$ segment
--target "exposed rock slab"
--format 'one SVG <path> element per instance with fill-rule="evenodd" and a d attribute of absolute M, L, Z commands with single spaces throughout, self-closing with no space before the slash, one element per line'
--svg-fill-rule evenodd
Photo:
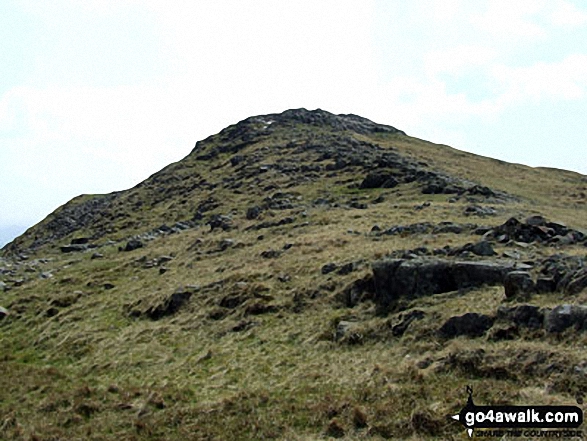
<path fill-rule="evenodd" d="M 502 284 L 507 273 L 516 269 L 515 263 L 507 260 L 485 261 L 454 261 L 442 259 L 419 258 L 411 260 L 397 259 L 389 259 L 373 262 L 372 267 L 376 291 L 375 300 L 380 307 L 387 308 L 395 303 L 400 299 L 411 299 L 433 294 L 455 291 L 461 289 L 481 286 L 486 284 L 491 285 Z"/>

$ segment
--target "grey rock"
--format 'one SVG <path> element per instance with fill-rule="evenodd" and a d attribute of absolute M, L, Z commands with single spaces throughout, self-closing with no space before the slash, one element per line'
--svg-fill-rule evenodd
<path fill-rule="evenodd" d="M 381 172 L 377 171 L 368 174 L 361 183 L 360 186 L 361 189 L 384 188 L 391 188 L 396 187 L 399 183 L 392 173 L 388 172 Z"/>
<path fill-rule="evenodd" d="M 336 270 L 338 266 L 334 263 L 330 262 L 332 263 L 325 264 L 321 269 L 321 273 L 325 275 L 326 274 L 328 274 Z"/>
<path fill-rule="evenodd" d="M 121 249 L 122 251 L 129 252 L 143 247 L 144 245 L 140 240 L 134 239 L 130 239 L 127 243 L 124 248 Z"/>
<path fill-rule="evenodd" d="M 87 245 L 79 244 L 72 244 L 70 245 L 61 246 L 59 250 L 63 253 L 67 253 L 78 252 L 84 251 L 88 249 Z"/>
<path fill-rule="evenodd" d="M 521 296 L 527 296 L 535 291 L 535 286 L 531 274 L 525 271 L 512 271 L 506 275 L 504 282 L 505 297 L 509 299 Z"/>
<path fill-rule="evenodd" d="M 400 259 L 386 259 L 374 262 L 372 267 L 376 291 L 375 300 L 379 307 L 386 309 L 394 304 L 401 298 L 409 299 L 434 294 L 453 291 L 466 288 L 477 287 L 487 284 L 491 285 L 502 284 L 507 273 L 514 269 L 513 263 L 509 261 L 482 261 L 476 262 L 456 261 L 434 258 L 417 258 L 412 260 Z"/>
<path fill-rule="evenodd" d="M 5 318 L 5 317 L 9 315 L 9 311 L 5 308 L 1 306 L 0 307 L 0 320 Z"/>
<path fill-rule="evenodd" d="M 483 314 L 473 313 L 467 313 L 461 316 L 454 316 L 447 320 L 438 331 L 438 335 L 444 338 L 452 338 L 460 336 L 475 337 L 480 337 L 489 329 L 493 326 L 494 318 Z"/>
<path fill-rule="evenodd" d="M 480 256 L 492 256 L 496 254 L 497 254 L 494 250 L 492 244 L 486 241 L 481 241 L 471 246 L 470 251 L 474 254 Z"/>
<path fill-rule="evenodd" d="M 573 274 L 572 278 L 566 286 L 565 291 L 570 294 L 575 295 L 587 288 L 587 268 L 583 268 L 585 269 L 580 270 Z"/>
<path fill-rule="evenodd" d="M 0 282 L 0 292 L 4 292 L 9 290 L 9 288 L 7 284 L 5 282 L 1 281 Z"/>
<path fill-rule="evenodd" d="M 91 257 L 92 260 L 96 259 L 100 259 L 104 257 L 104 255 L 100 253 L 93 253 Z"/>
<path fill-rule="evenodd" d="M 220 241 L 219 246 L 220 251 L 224 251 L 228 249 L 229 248 L 233 247 L 235 243 L 234 240 L 230 239 L 222 239 L 224 240 Z"/>
<path fill-rule="evenodd" d="M 555 292 L 557 287 L 556 282 L 553 277 L 537 277 L 536 284 L 535 288 L 537 293 L 548 293 Z"/>
<path fill-rule="evenodd" d="M 452 222 L 442 222 L 439 224 L 433 230 L 433 234 L 450 233 L 456 234 L 460 234 L 463 230 L 463 226 L 459 225 L 461 224 L 456 224 Z"/>
<path fill-rule="evenodd" d="M 547 221 L 546 220 L 543 216 L 537 215 L 536 215 L 528 217 L 524 222 L 528 225 L 535 226 L 545 226 Z"/>
<path fill-rule="evenodd" d="M 548 333 L 560 333 L 567 329 L 572 327 L 577 330 L 583 330 L 587 329 L 587 307 L 578 305 L 563 304 L 556 307 L 545 315 L 545 328 Z"/>
<path fill-rule="evenodd" d="M 544 311 L 537 306 L 533 305 L 524 304 L 511 307 L 504 306 L 500 306 L 497 311 L 497 318 L 501 320 L 509 321 L 513 323 L 517 326 L 530 328 L 533 329 L 538 329 L 543 326 L 544 316 Z"/>

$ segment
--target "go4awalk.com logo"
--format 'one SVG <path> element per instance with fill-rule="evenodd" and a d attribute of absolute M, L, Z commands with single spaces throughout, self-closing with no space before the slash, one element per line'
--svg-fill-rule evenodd
<path fill-rule="evenodd" d="M 473 392 L 471 387 L 467 386 L 468 398 L 467 403 L 459 413 L 451 417 L 464 425 L 470 438 L 476 429 L 501 429 L 489 432 L 478 432 L 479 436 L 502 436 L 506 435 L 511 436 L 550 437 L 556 438 L 565 437 L 582 437 L 581 431 L 576 430 L 583 422 L 583 412 L 578 406 L 478 406 L 474 404 L 472 396 Z M 541 429 L 541 430 L 528 430 L 530 429 Z M 546 428 L 549 431 L 541 431 Z M 554 431 L 549 429 L 558 429 Z"/>

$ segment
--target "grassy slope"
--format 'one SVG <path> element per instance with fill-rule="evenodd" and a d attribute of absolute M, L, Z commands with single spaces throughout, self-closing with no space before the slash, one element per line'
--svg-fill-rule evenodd
<path fill-rule="evenodd" d="M 375 238 L 368 234 L 374 223 L 384 227 L 423 221 L 475 222 L 496 225 L 513 215 L 543 214 L 578 228 L 587 228 L 584 200 L 577 196 L 587 185 L 581 177 L 572 173 L 507 164 L 408 137 L 379 135 L 369 139 L 429 163 L 436 168 L 521 197 L 520 202 L 498 206 L 498 216 L 480 220 L 463 216 L 465 202 L 447 203 L 447 196 L 425 196 L 412 186 L 361 191 L 347 189 L 340 176 L 294 186 L 286 191 L 302 194 L 301 208 L 264 213 L 264 221 L 294 215 L 294 224 L 258 231 L 245 229 L 258 222 L 244 219 L 245 208 L 265 196 L 255 181 L 245 182 L 241 196 L 225 189 L 203 190 L 183 204 L 175 197 L 124 215 L 110 236 L 101 239 L 124 237 L 123 222 L 131 222 L 136 232 L 191 215 L 199 202 L 212 194 L 222 205 L 217 212 L 235 211 L 236 231 L 224 232 L 203 227 L 160 238 L 133 252 L 119 253 L 116 244 L 100 248 L 105 259 L 90 260 L 91 252 L 65 256 L 49 245 L 31 256 L 51 259 L 44 263 L 34 263 L 34 272 L 52 270 L 55 277 L 45 280 L 23 272 L 31 281 L 2 295 L 2 305 L 9 305 L 14 314 L 0 324 L 4 354 L 0 363 L 0 435 L 7 439 L 119 439 L 321 439 L 342 429 L 347 439 L 427 438 L 464 439 L 464 431 L 445 417 L 461 409 L 465 399 L 464 386 L 473 384 L 477 403 L 570 403 L 586 390 L 583 382 L 541 372 L 542 360 L 572 363 L 586 357 L 584 336 L 527 338 L 495 343 L 479 339 L 438 340 L 433 333 L 447 317 L 473 310 L 491 313 L 504 301 L 500 288 L 485 288 L 462 294 L 453 293 L 417 300 L 410 306 L 426 311 L 426 319 L 414 323 L 402 338 L 393 337 L 389 329 L 399 320 L 396 316 L 377 317 L 370 301 L 346 309 L 337 298 L 344 286 L 369 273 L 369 262 L 393 250 L 463 244 L 477 239 L 466 235 L 386 236 Z M 128 317 L 128 307 L 140 299 L 149 304 L 187 285 L 198 285 L 186 309 L 158 321 Z M 211 181 L 232 173 L 227 157 L 218 159 L 215 170 L 188 157 L 174 173 L 202 176 Z M 355 196 L 369 201 L 384 193 L 387 201 L 364 210 L 306 205 L 318 196 L 333 195 L 343 201 Z M 362 344 L 347 344 L 332 340 L 338 321 L 356 320 L 361 326 Z M 321 274 L 320 267 L 329 262 L 344 263 L 363 259 L 365 264 L 349 275 Z M 135 196 L 148 201 L 154 195 L 145 186 L 128 191 L 116 206 L 122 211 Z M 173 255 L 163 275 L 138 260 Z M 259 303 L 274 305 L 278 312 L 259 315 L 247 315 L 247 307 Z M 559 294 L 532 299 L 545 306 L 583 299 L 564 299 Z M 232 310 L 219 307 L 220 298 L 238 296 L 246 301 Z M 276 259 L 261 258 L 263 250 L 282 250 L 285 244 L 294 245 Z M 241 245 L 218 253 L 218 242 L 229 237 Z M 534 247 L 530 251 L 538 257 L 562 250 Z M 272 144 L 270 139 L 245 148 L 247 154 Z M 464 358 L 478 355 L 480 370 L 472 370 Z M 270 174 L 263 179 L 278 185 L 284 177 Z M 431 207 L 415 211 L 414 205 L 432 200 Z M 567 254 L 584 253 L 584 248 L 565 247 Z M 430 366 L 422 370 L 416 364 L 430 358 Z M 265 157 L 266 163 L 278 159 L 279 155 Z M 103 289 L 106 282 L 116 285 L 113 289 Z M 232 332 L 240 324 L 245 331 Z"/>

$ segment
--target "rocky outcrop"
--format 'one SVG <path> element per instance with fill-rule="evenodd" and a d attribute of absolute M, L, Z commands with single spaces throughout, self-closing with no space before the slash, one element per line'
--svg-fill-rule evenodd
<path fill-rule="evenodd" d="M 375 300 L 379 307 L 387 309 L 401 299 L 411 299 L 427 295 L 453 291 L 466 288 L 477 287 L 487 284 L 491 285 L 502 284 L 507 273 L 515 270 L 515 264 L 510 261 L 499 260 L 493 261 L 454 261 L 442 259 L 426 258 L 410 259 L 389 259 L 373 262 L 372 267 L 376 291 Z"/>

